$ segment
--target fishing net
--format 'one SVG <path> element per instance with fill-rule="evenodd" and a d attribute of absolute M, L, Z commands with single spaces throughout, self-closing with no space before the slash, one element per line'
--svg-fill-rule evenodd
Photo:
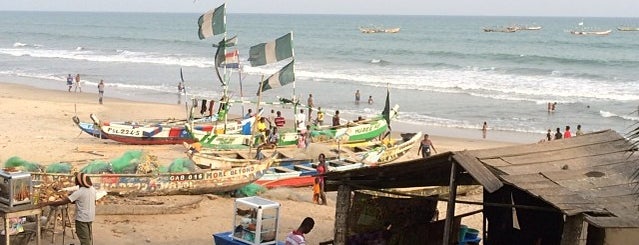
<path fill-rule="evenodd" d="M 236 191 L 236 197 L 245 197 L 256 196 L 261 193 L 265 192 L 267 189 L 264 187 L 260 185 L 253 183 L 248 185 L 247 185 L 237 190 Z"/>
<path fill-rule="evenodd" d="M 72 168 L 71 164 L 67 163 L 54 163 L 47 166 L 46 167 L 45 172 L 48 173 L 71 173 Z"/>
<path fill-rule="evenodd" d="M 193 161 L 187 158 L 177 158 L 179 159 L 175 159 L 170 165 L 169 168 L 169 172 L 174 173 L 181 173 L 194 172 L 197 170 L 197 166 L 195 165 Z"/>
<path fill-rule="evenodd" d="M 129 150 L 120 157 L 112 160 L 111 163 L 114 173 L 136 173 L 137 167 L 140 162 L 140 158 L 143 156 L 143 152 L 139 150 Z"/>
<path fill-rule="evenodd" d="M 41 170 L 41 166 L 35 163 L 29 162 L 20 158 L 20 157 L 15 156 L 10 158 L 5 162 L 5 167 L 8 168 L 17 168 L 30 172 L 38 172 Z"/>
<path fill-rule="evenodd" d="M 90 174 L 112 173 L 113 173 L 113 169 L 111 165 L 107 162 L 98 160 L 93 162 L 92 162 L 86 166 L 81 169 L 80 172 Z"/>

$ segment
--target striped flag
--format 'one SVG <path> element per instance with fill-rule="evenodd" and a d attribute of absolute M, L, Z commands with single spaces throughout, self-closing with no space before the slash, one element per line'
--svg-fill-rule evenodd
<path fill-rule="evenodd" d="M 266 43 L 262 43 L 251 47 L 249 53 L 249 60 L 252 66 L 260 66 L 277 62 L 278 61 L 292 57 L 294 55 L 292 41 L 292 33 L 289 33 L 273 41 Z"/>
<path fill-rule="evenodd" d="M 200 16 L 198 21 L 199 29 L 198 35 L 200 40 L 219 34 L 226 33 L 226 23 L 225 8 L 225 4 L 222 4 L 221 6 Z"/>
<path fill-rule="evenodd" d="M 291 83 L 295 81 L 294 68 L 294 60 L 293 60 L 277 72 L 269 77 L 264 81 L 262 82 L 261 87 L 261 92 L 271 89 L 279 87 Z M 259 96 L 260 91 L 258 91 Z"/>
<path fill-rule="evenodd" d="M 237 50 L 233 50 L 235 51 L 227 52 L 225 55 L 225 60 L 219 63 L 219 67 L 234 68 L 238 68 L 239 66 L 239 51 Z"/>

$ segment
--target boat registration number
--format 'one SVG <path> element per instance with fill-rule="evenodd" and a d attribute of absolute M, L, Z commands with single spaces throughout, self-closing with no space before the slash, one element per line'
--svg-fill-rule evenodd
<path fill-rule="evenodd" d="M 142 135 L 142 131 L 138 129 L 117 128 L 108 127 L 106 131 L 110 134 L 115 134 L 131 136 L 140 136 Z"/>

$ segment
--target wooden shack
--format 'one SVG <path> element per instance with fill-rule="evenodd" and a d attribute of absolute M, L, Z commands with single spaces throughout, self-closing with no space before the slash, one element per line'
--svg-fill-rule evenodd
<path fill-rule="evenodd" d="M 610 244 L 635 244 L 639 239 L 639 201 L 637 193 L 639 162 L 636 155 L 631 154 L 636 150 L 632 143 L 614 131 L 606 130 L 572 138 L 536 144 L 522 145 L 482 150 L 447 152 L 424 159 L 419 159 L 388 165 L 326 174 L 326 191 L 338 191 L 334 244 L 345 244 L 349 235 L 348 219 L 353 191 L 362 189 L 375 190 L 412 187 L 447 186 L 453 197 L 458 185 L 482 185 L 484 189 L 483 207 L 484 225 L 483 244 L 585 244 L 589 245 Z M 455 244 L 455 198 L 449 198 L 443 236 L 442 244 Z"/>

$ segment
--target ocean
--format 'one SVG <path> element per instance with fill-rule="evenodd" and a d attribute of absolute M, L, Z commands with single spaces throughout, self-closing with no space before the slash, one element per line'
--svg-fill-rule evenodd
<path fill-rule="evenodd" d="M 249 47 L 293 32 L 296 83 L 264 92 L 263 101 L 274 101 L 278 96 L 290 98 L 295 95 L 303 101 L 312 93 L 316 104 L 329 112 L 339 110 L 349 119 L 378 114 L 383 108 L 387 87 L 390 92 L 392 104 L 400 104 L 399 125 L 418 125 L 427 132 L 433 128 L 456 130 L 479 130 L 486 121 L 490 131 L 528 135 L 528 139 L 541 139 L 547 130 L 570 125 L 574 133 L 577 123 L 586 131 L 613 129 L 624 134 L 639 121 L 639 32 L 617 32 L 616 26 L 639 24 L 639 19 L 615 18 L 404 16 L 227 14 L 227 36 L 238 35 L 238 48 L 243 65 L 243 79 L 241 86 L 236 72 L 232 73 L 229 88 L 231 98 L 257 100 L 256 92 L 261 76 L 267 77 L 287 62 L 261 67 L 250 67 L 247 61 Z M 0 81 L 21 83 L 44 88 L 66 90 L 65 79 L 68 74 L 80 73 L 84 82 L 82 90 L 96 93 L 98 80 L 105 79 L 107 96 L 163 103 L 176 103 L 180 68 L 184 73 L 188 93 L 198 98 L 221 98 L 222 89 L 213 69 L 214 43 L 221 41 L 221 35 L 200 41 L 197 34 L 199 14 L 150 13 L 8 12 L 2 12 L 0 23 Z M 481 31 L 485 27 L 514 25 L 541 25 L 543 30 L 508 33 L 490 33 Z M 609 36 L 573 36 L 568 31 L 577 28 L 579 22 L 592 29 L 614 29 Z M 401 27 L 400 33 L 362 34 L 357 27 L 370 26 Z M 550 114 L 546 108 L 549 102 L 557 102 L 556 111 Z M 363 102 L 354 104 L 354 92 L 360 90 Z M 365 103 L 369 95 L 374 99 L 374 104 Z"/>

